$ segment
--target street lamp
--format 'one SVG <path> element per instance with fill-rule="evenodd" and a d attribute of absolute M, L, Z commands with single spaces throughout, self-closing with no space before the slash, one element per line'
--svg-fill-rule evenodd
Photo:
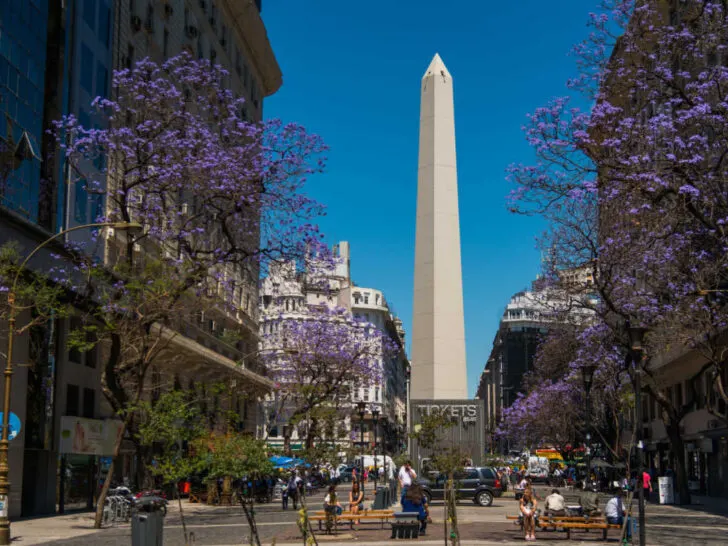
<path fill-rule="evenodd" d="M 4 373 L 3 413 L 2 426 L 2 436 L 0 440 L 0 503 L 3 507 L 0 517 L 0 545 L 10 545 L 10 528 L 8 498 L 10 486 L 8 453 L 9 445 L 9 422 L 11 399 L 11 390 L 13 370 L 12 365 L 14 337 L 14 333 L 18 309 L 15 302 L 17 285 L 21 274 L 32 257 L 40 250 L 51 242 L 66 234 L 77 230 L 91 228 L 109 227 L 120 230 L 135 231 L 143 229 L 140 224 L 128 222 L 107 222 L 79 225 L 59 232 L 44 241 L 32 250 L 20 264 L 7 296 L 8 310 L 8 333 L 6 359 L 6 367 Z"/>
<path fill-rule="evenodd" d="M 363 450 L 364 442 L 364 430 L 363 426 L 364 418 L 366 411 L 366 403 L 362 401 L 357 403 L 357 411 L 359 415 L 360 419 L 360 446 L 362 450 L 361 460 L 360 477 L 360 481 L 363 492 L 364 486 L 364 448 Z"/>
<path fill-rule="evenodd" d="M 377 442 L 378 420 L 380 412 L 378 409 L 372 409 L 372 416 L 374 431 L 374 475 L 375 473 L 374 480 L 375 490 L 376 492 L 378 477 L 377 452 Z"/>
<path fill-rule="evenodd" d="M 638 493 L 639 519 L 639 542 L 640 546 L 644 546 L 646 541 L 645 518 L 645 507 L 643 473 L 644 473 L 643 460 L 642 415 L 641 390 L 641 370 L 644 353 L 643 346 L 644 336 L 647 330 L 646 328 L 638 327 L 634 327 L 627 323 L 627 327 L 629 336 L 635 377 L 634 380 L 636 435 L 637 443 L 638 475 L 636 483 Z"/>
<path fill-rule="evenodd" d="M 590 433 L 591 427 L 590 391 L 592 386 L 594 373 L 596 369 L 595 364 L 587 364 L 582 367 L 582 376 L 585 395 L 586 417 L 586 441 L 587 471 L 586 483 L 590 483 L 591 469 L 590 465 L 591 461 L 591 437 Z"/>

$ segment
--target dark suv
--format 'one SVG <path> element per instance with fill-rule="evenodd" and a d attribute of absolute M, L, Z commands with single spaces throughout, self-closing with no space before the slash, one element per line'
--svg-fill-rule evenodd
<path fill-rule="evenodd" d="M 484 467 L 473 467 L 464 469 L 454 475 L 458 499 L 466 499 L 471 498 L 477 504 L 481 506 L 491 506 L 494 497 L 500 497 L 503 492 L 502 484 L 494 468 Z M 447 477 L 443 474 L 438 474 L 430 479 L 420 479 L 419 482 L 422 486 L 429 500 L 444 500 L 444 487 Z"/>

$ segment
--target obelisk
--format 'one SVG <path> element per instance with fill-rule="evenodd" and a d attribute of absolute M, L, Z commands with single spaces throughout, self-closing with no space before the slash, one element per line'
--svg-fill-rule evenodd
<path fill-rule="evenodd" d="M 467 387 L 462 284 L 453 92 L 453 81 L 440 56 L 436 54 L 422 79 L 420 122 L 413 317 L 412 346 L 412 374 L 411 399 L 467 399 Z"/>

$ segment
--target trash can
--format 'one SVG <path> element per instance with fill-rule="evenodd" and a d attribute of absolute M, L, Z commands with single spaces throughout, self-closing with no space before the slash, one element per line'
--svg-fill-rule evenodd
<path fill-rule="evenodd" d="M 658 478 L 659 502 L 661 504 L 674 504 L 673 485 L 673 478 L 668 476 Z"/>
<path fill-rule="evenodd" d="M 142 497 L 135 502 L 132 514 L 131 530 L 132 540 L 132 546 L 163 546 L 163 525 L 166 512 L 166 501 L 160 497 Z"/>
<path fill-rule="evenodd" d="M 386 487 L 377 487 L 375 497 L 372 508 L 374 510 L 382 510 L 388 508 L 388 506 L 386 503 Z"/>

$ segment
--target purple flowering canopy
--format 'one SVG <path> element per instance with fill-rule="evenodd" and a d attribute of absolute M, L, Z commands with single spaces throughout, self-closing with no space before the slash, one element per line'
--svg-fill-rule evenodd
<path fill-rule="evenodd" d="M 307 448 L 322 434 L 321 422 L 329 420 L 344 421 L 342 411 L 350 411 L 353 391 L 359 387 L 382 386 L 383 361 L 396 355 L 400 347 L 373 325 L 351 318 L 346 309 L 311 308 L 307 314 L 300 317 L 282 316 L 270 323 L 272 332 L 263 338 L 264 350 L 262 354 L 277 384 L 276 407 L 271 408 L 274 419 L 296 424 L 305 418 L 309 421 L 305 434 Z M 339 427 L 342 436 L 346 431 Z"/>
<path fill-rule="evenodd" d="M 261 270 L 275 261 L 302 261 L 309 252 L 318 252 L 322 244 L 315 220 L 323 214 L 323 207 L 304 194 L 307 177 L 324 169 L 322 140 L 298 126 L 277 121 L 247 122 L 244 112 L 244 101 L 227 88 L 225 70 L 184 53 L 159 65 L 145 58 L 130 69 L 114 72 L 111 98 L 97 98 L 92 102 L 94 127 L 84 127 L 71 115 L 56 123 L 56 136 L 76 185 L 104 198 L 96 222 L 125 222 L 141 224 L 143 231 L 106 233 L 102 265 L 91 255 L 72 275 L 57 275 L 79 295 L 86 296 L 83 339 L 107 347 L 102 374 L 102 390 L 114 410 L 122 417 L 124 427 L 130 426 L 150 367 L 173 360 L 168 341 L 195 316 L 208 311 L 232 328 L 240 327 L 233 318 L 239 311 L 255 315 L 255 289 Z"/>
<path fill-rule="evenodd" d="M 536 163 L 511 166 L 510 179 L 517 185 L 511 197 L 514 212 L 542 215 L 551 224 L 543 243 L 549 252 L 552 282 L 559 282 L 559 271 L 577 266 L 591 270 L 593 283 L 580 289 L 594 294 L 597 327 L 611 329 L 611 339 L 625 364 L 629 362 L 626 323 L 647 328 L 643 386 L 657 401 L 678 462 L 685 458 L 678 427 L 689 406 L 677 406 L 649 371 L 652 358 L 691 350 L 702 356 L 704 364 L 693 377 L 708 371 L 716 391 L 724 398 L 727 266 L 728 174 L 728 62 L 728 10 L 722 0 L 685 0 L 677 3 L 658 0 L 603 0 L 598 12 L 590 15 L 590 37 L 574 48 L 579 74 L 569 82 L 573 95 L 555 99 L 531 115 L 524 131 L 537 156 Z M 676 465 L 680 499 L 689 500 L 684 464 Z M 589 103 L 587 110 L 575 105 Z"/>
<path fill-rule="evenodd" d="M 224 87 L 226 71 L 203 60 L 195 60 L 186 52 L 159 65 L 149 60 L 140 60 L 132 70 L 117 71 L 113 79 L 114 99 L 97 98 L 93 103 L 97 116 L 108 121 L 105 129 L 83 128 L 75 117 L 65 117 L 57 126 L 68 162 L 89 189 L 106 187 L 106 212 L 98 221 L 141 222 L 146 233 L 133 239 L 137 244 L 149 244 L 166 249 L 168 258 L 181 264 L 188 261 L 209 269 L 222 264 L 258 263 L 303 256 L 305 249 L 318 244 L 320 236 L 312 221 L 323 214 L 323 207 L 301 193 L 308 176 L 323 169 L 321 138 L 307 134 L 302 127 L 277 121 L 253 123 L 244 119 L 244 101 Z"/>

